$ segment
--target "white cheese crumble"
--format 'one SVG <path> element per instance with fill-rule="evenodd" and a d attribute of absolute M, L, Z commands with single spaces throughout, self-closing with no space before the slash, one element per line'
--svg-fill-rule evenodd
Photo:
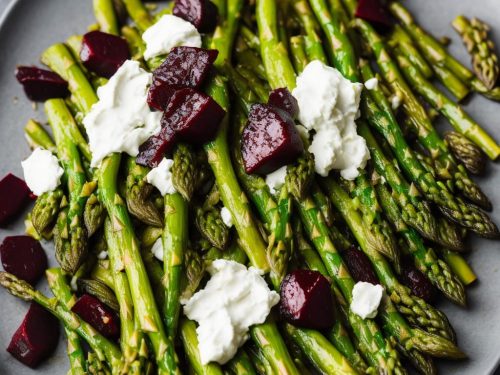
<path fill-rule="evenodd" d="M 173 15 L 163 15 L 156 23 L 150 27 L 143 33 L 142 38 L 147 46 L 144 55 L 145 59 L 150 59 L 156 56 L 168 54 L 172 48 L 179 46 L 198 47 L 198 48 L 202 46 L 201 36 L 195 27 L 195 26 L 181 18 Z"/>
<path fill-rule="evenodd" d="M 285 181 L 287 173 L 287 166 L 284 166 L 267 175 L 265 180 L 272 194 L 275 194 L 285 183 Z"/>
<path fill-rule="evenodd" d="M 364 83 L 365 88 L 369 90 L 374 90 L 378 88 L 378 86 L 379 82 L 377 78 L 374 77 L 369 79 Z"/>
<path fill-rule="evenodd" d="M 151 251 L 155 257 L 159 260 L 163 262 L 164 258 L 163 259 L 164 253 L 164 251 L 162 237 L 159 237 L 152 246 Z"/>
<path fill-rule="evenodd" d="M 232 227 L 233 225 L 233 221 L 231 213 L 226 207 L 222 207 L 221 212 L 221 214 L 222 220 L 227 227 Z"/>
<path fill-rule="evenodd" d="M 247 268 L 243 265 L 233 261 L 217 259 L 207 268 L 211 276 L 204 289 L 197 292 L 187 301 L 183 301 L 185 315 L 198 323 L 197 332 L 200 356 L 203 365 L 213 361 L 223 364 L 229 361 L 248 338 L 249 326 L 263 323 L 273 307 L 279 302 L 280 297 L 275 291 L 271 291 L 263 277 L 261 271 L 253 267 Z"/>
<path fill-rule="evenodd" d="M 370 156 L 365 140 L 357 134 L 355 121 L 359 115 L 359 109 L 360 97 L 363 85 L 359 83 L 354 83 L 343 77 L 337 69 L 328 66 L 315 59 L 307 65 L 301 74 L 297 77 L 296 86 L 292 93 L 297 100 L 299 107 L 299 119 L 302 125 L 310 131 L 314 130 L 315 132 L 309 151 L 315 155 L 315 169 L 318 174 L 325 176 L 333 169 L 339 170 L 343 178 L 351 180 L 359 175 L 358 168 L 364 168 Z"/>
<path fill-rule="evenodd" d="M 132 156 L 138 156 L 139 146 L 151 136 L 159 132 L 160 128 L 161 112 L 152 112 L 147 103 L 148 88 L 152 81 L 152 75 L 141 68 L 138 61 L 127 60 L 109 80 L 106 84 L 98 88 L 97 93 L 99 101 L 93 105 L 90 111 L 85 117 L 83 121 L 89 140 L 89 144 L 92 155 L 91 167 L 97 167 L 106 156 L 116 152 L 125 152 Z"/>
<path fill-rule="evenodd" d="M 399 108 L 402 102 L 402 101 L 401 97 L 397 94 L 395 94 L 390 98 L 391 104 L 391 106 L 393 110 L 395 110 Z"/>
<path fill-rule="evenodd" d="M 153 168 L 146 176 L 147 182 L 153 185 L 159 190 L 162 195 L 171 194 L 175 194 L 176 190 L 173 184 L 172 175 L 170 170 L 173 164 L 173 160 L 171 159 L 164 158 L 157 167 Z"/>
<path fill-rule="evenodd" d="M 382 299 L 384 291 L 384 289 L 380 284 L 374 285 L 367 282 L 359 282 L 355 284 L 352 293 L 352 297 L 351 308 L 352 312 L 364 319 L 368 318 L 372 319 L 376 317 L 380 303 Z"/>
<path fill-rule="evenodd" d="M 108 252 L 106 251 L 101 251 L 97 256 L 97 258 L 103 260 L 108 258 Z"/>
<path fill-rule="evenodd" d="M 35 195 L 39 196 L 47 192 L 53 191 L 60 185 L 60 181 L 64 171 L 59 164 L 57 157 L 53 155 L 50 151 L 40 148 L 36 148 L 28 158 L 21 162 L 25 181 L 30 189 Z"/>

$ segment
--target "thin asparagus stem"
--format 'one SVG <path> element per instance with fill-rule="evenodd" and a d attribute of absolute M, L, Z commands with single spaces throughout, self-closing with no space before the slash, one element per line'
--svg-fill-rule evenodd
<path fill-rule="evenodd" d="M 55 153 L 57 149 L 55 144 L 48 132 L 43 128 L 41 124 L 32 119 L 29 119 L 24 128 L 25 135 L 28 140 L 29 144 L 33 147 L 40 147 Z"/>
<path fill-rule="evenodd" d="M 445 260 L 449 266 L 459 278 L 463 284 L 467 286 L 471 284 L 477 280 L 477 276 L 467 262 L 461 255 L 449 250 L 441 247 L 440 252 Z"/>

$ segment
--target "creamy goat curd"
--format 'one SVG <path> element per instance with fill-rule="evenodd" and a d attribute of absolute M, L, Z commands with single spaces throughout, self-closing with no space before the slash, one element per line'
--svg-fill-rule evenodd
<path fill-rule="evenodd" d="M 173 160 L 171 159 L 164 158 L 157 167 L 153 168 L 146 176 L 147 182 L 156 187 L 160 192 L 163 196 L 169 194 L 173 194 L 177 192 L 173 184 L 173 179 L 172 172 L 170 171 L 173 165 Z"/>
<path fill-rule="evenodd" d="M 41 148 L 36 148 L 28 158 L 21 162 L 25 181 L 29 188 L 35 195 L 39 196 L 47 192 L 54 191 L 60 184 L 60 180 L 64 173 L 64 171 L 59 164 L 58 158 L 49 151 Z"/>
<path fill-rule="evenodd" d="M 352 312 L 364 319 L 371 319 L 375 318 L 378 312 L 378 308 L 381 302 L 384 293 L 384 289 L 380 284 L 375 285 L 367 282 L 359 282 L 355 284 L 352 293 L 352 297 L 351 308 Z"/>

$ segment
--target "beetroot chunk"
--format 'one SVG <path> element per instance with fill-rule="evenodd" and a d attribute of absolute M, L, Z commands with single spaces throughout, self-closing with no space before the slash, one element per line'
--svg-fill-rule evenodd
<path fill-rule="evenodd" d="M 280 310 L 281 314 L 288 322 L 301 327 L 316 329 L 325 329 L 331 327 L 334 322 L 333 300 L 329 281 L 317 271 L 305 270 L 296 270 L 291 273 L 286 275 L 281 285 L 280 300 Z"/>
<path fill-rule="evenodd" d="M 384 29 L 389 28 L 393 25 L 384 5 L 382 4 L 380 0 L 359 0 L 358 5 L 356 9 L 355 16 L 359 18 L 363 19 L 371 23 L 375 26 Z"/>
<path fill-rule="evenodd" d="M 47 257 L 43 249 L 38 241 L 29 236 L 20 235 L 22 236 L 10 236 L 6 237 L 0 247 L 0 255 L 3 267 L 7 272 L 11 273 L 17 277 L 34 285 L 43 275 L 47 267 Z"/>
<path fill-rule="evenodd" d="M 109 79 L 130 56 L 129 48 L 125 40 L 117 36 L 99 31 L 92 31 L 85 34 L 83 37 L 82 45 L 80 53 L 80 57 L 85 67 L 98 75 Z"/>
<path fill-rule="evenodd" d="M 277 108 L 262 104 L 254 104 L 251 108 L 247 124 L 242 135 L 242 153 L 245 169 L 248 174 L 253 173 L 258 173 L 265 174 L 273 172 L 279 168 L 292 162 L 303 152 L 303 143 L 297 131 L 293 120 L 288 113 Z"/>
<path fill-rule="evenodd" d="M 201 145 L 212 139 L 215 135 L 219 125 L 225 115 L 224 109 L 217 104 L 213 99 L 205 94 L 190 88 L 184 88 L 175 92 L 170 101 L 163 115 L 161 122 L 162 129 L 159 134 L 152 137 L 141 146 L 139 154 L 136 160 L 138 164 L 154 167 L 158 165 L 165 153 L 169 151 L 177 139 L 193 144 Z"/>
<path fill-rule="evenodd" d="M 406 286 L 410 288 L 411 292 L 416 296 L 421 298 L 427 302 L 432 303 L 436 295 L 436 291 L 434 287 L 427 277 L 420 271 L 418 270 L 410 259 L 404 259 L 402 262 L 401 272 L 400 276 L 401 280 Z"/>
<path fill-rule="evenodd" d="M 359 281 L 367 282 L 375 285 L 380 283 L 367 256 L 360 250 L 356 246 L 352 246 L 341 254 L 342 256 L 354 280 Z"/>
<path fill-rule="evenodd" d="M 37 304 L 32 302 L 28 311 L 23 321 L 20 326 L 14 334 L 8 347 L 6 350 L 18 360 L 29 367 L 34 368 L 54 351 L 58 343 L 59 331 L 59 325 L 58 321 L 53 315 Z"/>
<path fill-rule="evenodd" d="M 104 336 L 111 339 L 115 339 L 119 337 L 120 333 L 120 324 L 119 319 L 115 312 L 98 299 L 88 294 L 83 294 L 76 302 L 71 309 L 75 313 L 83 320 L 91 325 Z"/>
<path fill-rule="evenodd" d="M 19 66 L 16 70 L 15 75 L 18 82 L 22 84 L 27 97 L 31 100 L 36 101 L 44 101 L 53 98 L 64 98 L 69 94 L 67 82 L 57 74 L 53 72 L 35 67 L 23 66 Z"/>
<path fill-rule="evenodd" d="M 211 1 L 205 0 L 176 0 L 173 10 L 173 14 L 193 24 L 197 28 L 200 33 L 209 33 L 213 31 L 217 23 L 217 7 Z"/>
<path fill-rule="evenodd" d="M 192 47 L 181 46 L 173 48 L 165 60 L 153 73 L 153 82 L 148 93 L 148 103 L 150 107 L 160 110 L 164 110 L 175 91 L 183 87 L 199 88 L 206 77 L 218 55 L 218 51 Z"/>
<path fill-rule="evenodd" d="M 268 103 L 270 105 L 280 109 L 286 112 L 294 119 L 297 117 L 299 110 L 298 103 L 296 99 L 287 88 L 279 88 L 272 91 L 269 96 Z"/>
<path fill-rule="evenodd" d="M 21 212 L 29 201 L 31 192 L 25 182 L 21 179 L 12 174 L 7 174 L 0 182 L 0 226 L 5 226 Z"/>

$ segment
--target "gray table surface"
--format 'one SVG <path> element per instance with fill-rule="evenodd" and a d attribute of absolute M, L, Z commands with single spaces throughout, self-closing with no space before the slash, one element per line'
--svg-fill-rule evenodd
<path fill-rule="evenodd" d="M 7 6 L 8 6 L 11 1 L 12 0 L 0 0 L 0 16 L 4 11 Z M 493 374 L 494 375 L 500 375 L 500 368 Z M 0 362 L 0 373 L 2 373 L 2 365 Z M 0 347 L 0 350 L 4 350 L 2 345 L 2 347 Z M 35 0 L 38 1 L 47 1 L 45 0 Z M 33 373 L 35 373 L 34 371 Z M 498 24 L 497 25 L 498 27 Z"/>

